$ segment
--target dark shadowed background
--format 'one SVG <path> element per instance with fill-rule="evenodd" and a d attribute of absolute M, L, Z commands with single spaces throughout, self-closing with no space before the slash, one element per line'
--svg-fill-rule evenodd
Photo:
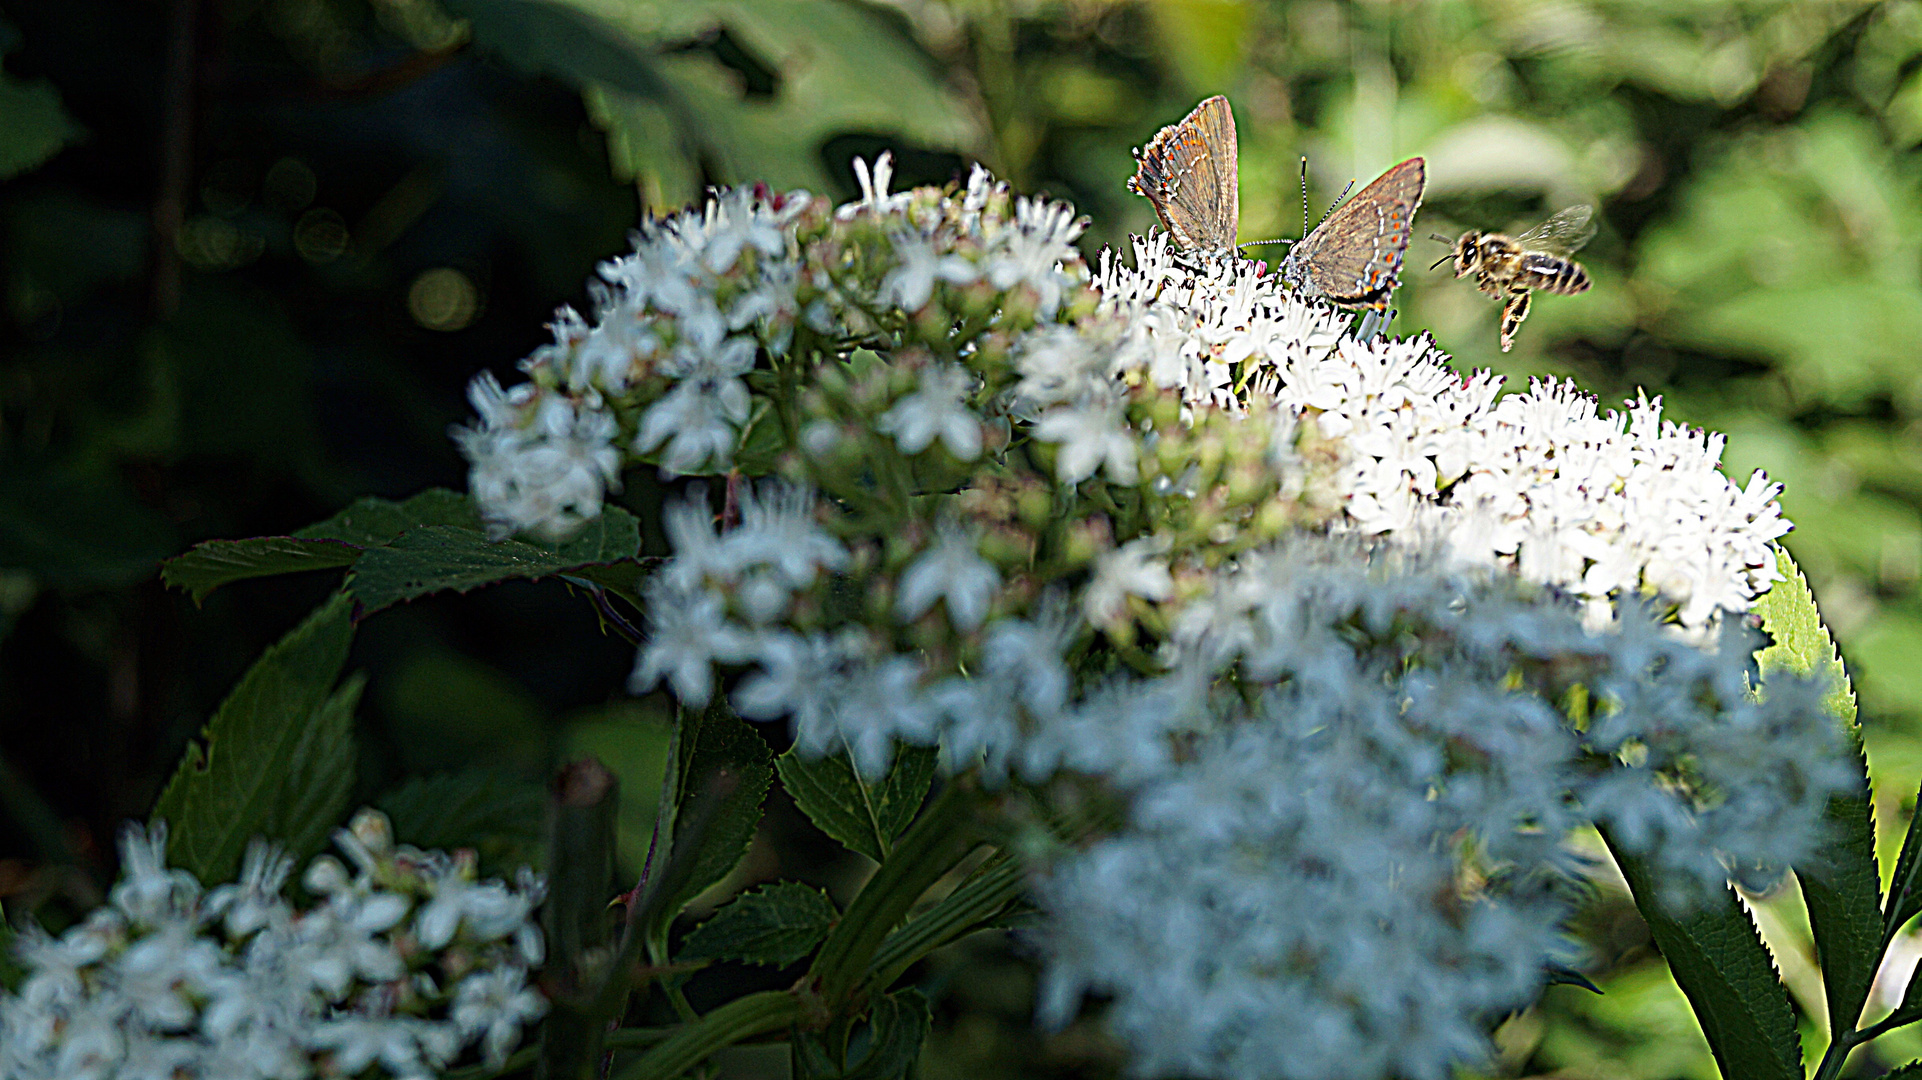
<path fill-rule="evenodd" d="M 1730 475 L 1766 467 L 1799 529 L 1789 537 L 1858 680 L 1883 833 L 1900 837 L 1922 766 L 1922 4 L 1743 0 L 1443 0 L 1435 3 L 1023 0 L 0 0 L 0 898 L 11 920 L 71 921 L 111 881 L 115 825 L 145 814 L 184 746 L 246 665 L 334 586 L 332 577 L 235 584 L 200 606 L 159 586 L 155 561 L 206 538 L 288 533 L 366 494 L 396 497 L 465 481 L 447 426 L 465 419 L 464 382 L 483 367 L 509 377 L 558 303 L 588 304 L 587 280 L 642 215 L 681 207 L 710 185 L 755 182 L 852 194 L 851 158 L 893 149 L 901 183 L 945 182 L 979 159 L 1022 190 L 1072 199 L 1091 219 L 1089 254 L 1151 224 L 1148 203 L 1125 192 L 1134 147 L 1212 92 L 1230 96 L 1240 125 L 1244 240 L 1301 235 L 1298 159 L 1306 154 L 1317 216 L 1344 186 L 1419 152 L 1430 178 L 1396 326 L 1431 331 L 1463 367 L 1575 379 L 1605 400 L 1661 393 L 1674 420 L 1727 432 Z M 476 844 L 494 872 L 537 856 L 541 780 L 558 760 L 592 751 L 624 776 L 629 866 L 644 856 L 666 733 L 661 703 L 621 693 L 631 654 L 564 585 L 549 581 L 436 597 L 363 623 L 353 662 L 371 677 L 359 717 L 358 797 L 414 822 L 420 842 Z M 1603 883 L 1580 924 L 1600 998 L 1564 985 L 1502 1029 L 1503 1075 L 1714 1077 L 1706 1047 L 1624 894 Z M 1018 944 L 989 934 L 941 953 L 922 972 L 938 1021 L 923 1067 L 926 1077 L 1110 1076 L 1118 1059 L 1091 1023 L 1045 1037 L 1029 1030 L 1032 984 Z M 1566 204 L 1596 204 L 1602 230 L 1582 256 L 1596 284 L 1585 297 L 1538 299 L 1513 354 L 1496 351 L 1496 305 L 1427 264 L 1447 251 L 1427 233 L 1530 226 Z M 867 869 L 779 806 L 728 890 L 779 874 L 847 890 Z M 1812 1039 L 1822 1001 L 1794 888 L 1757 904 Z M 1865 1076 L 1922 1052 L 1912 1028 L 1856 1059 Z M 650 522 L 663 487 L 636 474 L 621 501 Z M 780 1054 L 743 1052 L 728 1062 L 731 1075 L 779 1075 Z M 780 972 L 720 970 L 709 986 L 780 985 Z"/>

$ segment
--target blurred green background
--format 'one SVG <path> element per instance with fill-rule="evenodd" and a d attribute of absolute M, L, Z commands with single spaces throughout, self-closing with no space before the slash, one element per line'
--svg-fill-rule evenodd
<path fill-rule="evenodd" d="M 464 381 L 482 367 L 509 374 L 557 303 L 587 303 L 585 280 L 643 214 L 680 207 L 709 185 L 760 181 L 851 195 L 850 159 L 893 148 L 901 182 L 944 182 L 978 159 L 1022 189 L 1070 198 L 1092 217 L 1088 252 L 1150 225 L 1149 205 L 1125 192 L 1130 149 L 1217 91 L 1238 111 L 1244 240 L 1300 235 L 1297 160 L 1310 157 L 1314 210 L 1407 155 L 1426 154 L 1430 185 L 1418 233 L 1527 226 L 1577 201 L 1600 208 L 1589 295 L 1540 298 L 1511 355 L 1496 351 L 1497 305 L 1427 264 L 1447 249 L 1424 237 L 1411 248 L 1398 331 L 1430 330 L 1463 367 L 1573 378 L 1605 400 L 1661 393 L 1672 418 L 1726 432 L 1731 476 L 1760 467 L 1785 483 L 1791 549 L 1809 574 L 1859 687 L 1883 833 L 1900 836 L 1922 776 L 1922 61 L 1922 4 L 1743 0 L 1445 0 L 1433 3 L 1044 0 L 0 0 L 0 903 L 55 922 L 85 908 L 110 878 L 114 824 L 144 813 L 183 746 L 245 665 L 334 583 L 278 578 L 224 589 L 200 609 L 158 587 L 154 561 L 205 538 L 283 533 L 328 515 L 359 494 L 398 496 L 464 478 L 445 428 L 465 418 Z M 628 862 L 643 858 L 664 731 L 662 705 L 619 693 L 631 656 L 563 586 L 548 582 L 431 599 L 367 621 L 354 659 L 373 679 L 361 714 L 359 791 L 428 843 L 473 842 L 497 870 L 535 850 L 540 779 L 557 759 L 595 751 L 628 780 Z M 1604 883 L 1580 923 L 1601 997 L 1564 986 L 1501 1029 L 1502 1076 L 1713 1077 L 1706 1048 L 1624 896 Z M 1090 1023 L 1047 1037 L 1028 1030 L 1031 980 L 1016 943 L 984 937 L 949 950 L 916 975 L 938 1005 L 927 1077 L 1113 1076 L 1118 1057 Z M 779 805 L 735 883 L 783 875 L 844 889 L 864 871 Z M 1756 904 L 1818 1050 L 1820 998 L 1793 889 Z M 1862 1076 L 1922 1053 L 1922 1037 L 1893 1035 L 1856 1059 Z M 779 1054 L 745 1051 L 728 1062 L 733 1075 L 779 1073 Z M 637 475 L 623 500 L 646 518 L 663 492 Z"/>

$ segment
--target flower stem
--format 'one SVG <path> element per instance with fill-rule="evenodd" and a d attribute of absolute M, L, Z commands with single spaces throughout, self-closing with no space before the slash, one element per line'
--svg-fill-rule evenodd
<path fill-rule="evenodd" d="M 1025 881 L 1021 866 L 1002 852 L 972 880 L 965 883 L 934 907 L 886 937 L 876 951 L 863 983 L 871 991 L 882 990 L 894 982 L 907 968 L 933 950 L 952 941 L 998 913 L 1021 894 Z"/>
<path fill-rule="evenodd" d="M 967 854 L 978 841 L 971 818 L 972 785 L 958 778 L 947 785 L 897 843 L 895 847 L 832 930 L 816 956 L 810 972 L 828 1009 L 837 1010 L 861 982 L 883 941 L 927 889 Z"/>
<path fill-rule="evenodd" d="M 713 1053 L 754 1036 L 788 1027 L 807 1018 L 811 1011 L 810 1002 L 790 991 L 765 991 L 741 997 L 684 1026 L 613 1076 L 611 1080 L 668 1080 L 683 1074 Z"/>

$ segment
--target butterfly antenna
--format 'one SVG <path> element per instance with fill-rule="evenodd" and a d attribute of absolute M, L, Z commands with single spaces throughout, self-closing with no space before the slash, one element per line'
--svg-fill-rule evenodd
<path fill-rule="evenodd" d="M 1305 238 L 1309 231 L 1308 223 L 1309 213 L 1308 190 L 1306 175 L 1307 167 L 1307 160 L 1304 154 L 1300 160 L 1301 171 L 1300 180 L 1303 210 L 1303 237 Z"/>
<path fill-rule="evenodd" d="M 1241 248 L 1277 244 L 1292 244 L 1297 242 L 1295 239 L 1283 238 L 1281 239 L 1270 239 L 1259 241 L 1246 242 L 1237 244 L 1237 248 Z"/>
<path fill-rule="evenodd" d="M 1320 221 L 1325 222 L 1347 197 L 1352 190 L 1355 184 L 1355 180 L 1351 179 Z M 1321 224 L 1318 221 L 1317 228 Z"/>

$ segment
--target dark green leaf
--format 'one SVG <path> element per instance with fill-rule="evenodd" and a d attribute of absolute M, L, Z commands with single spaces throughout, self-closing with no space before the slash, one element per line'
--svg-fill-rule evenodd
<path fill-rule="evenodd" d="M 819 829 L 845 846 L 878 861 L 885 859 L 894 839 L 909 824 L 927 794 L 936 765 L 937 752 L 927 747 L 902 748 L 885 778 L 871 785 L 857 775 L 846 753 L 810 759 L 791 749 L 776 761 L 783 784 L 796 804 Z"/>
<path fill-rule="evenodd" d="M 599 84 L 644 97 L 659 98 L 670 92 L 655 69 L 651 50 L 639 47 L 615 25 L 575 4 L 542 0 L 449 0 L 447 8 L 470 22 L 476 44 L 495 51 L 521 70 L 553 76 L 578 87 Z"/>
<path fill-rule="evenodd" d="M 6 919 L 4 907 L 0 907 L 0 990 L 11 992 L 16 990 L 26 974 L 17 959 L 14 952 L 17 935 Z"/>
<path fill-rule="evenodd" d="M 83 131 L 62 106 L 58 89 L 44 80 L 23 80 L 0 72 L 0 182 L 42 165 L 67 145 L 83 136 Z M 18 39 L 16 34 L 9 32 L 3 51 L 10 51 Z"/>
<path fill-rule="evenodd" d="M 380 796 L 373 804 L 389 816 L 397 840 L 424 848 L 472 848 L 480 857 L 482 873 L 497 875 L 509 873 L 520 865 L 539 865 L 546 796 L 541 785 L 496 773 L 477 770 L 412 779 Z"/>
<path fill-rule="evenodd" d="M 197 603 L 218 587 L 238 580 L 352 565 L 367 548 L 388 544 L 408 530 L 436 524 L 479 531 L 482 526 L 468 496 L 444 489 L 428 489 L 403 502 L 363 497 L 332 517 L 290 535 L 209 541 L 199 544 L 185 554 L 162 562 L 162 576 L 167 585 L 187 590 Z"/>
<path fill-rule="evenodd" d="M 848 1042 L 845 1067 L 838 1067 L 821 1036 L 803 1035 L 795 1040 L 795 1080 L 893 1080 L 908 1076 L 919 1059 L 922 1047 L 931 1026 L 931 1010 L 925 997 L 912 988 L 874 1000 L 866 1027 Z"/>
<path fill-rule="evenodd" d="M 1548 985 L 1574 985 L 1598 994 L 1604 992 L 1581 972 L 1564 964 L 1551 962 L 1545 965 L 1546 981 Z"/>
<path fill-rule="evenodd" d="M 1881 1080 L 1922 1080 L 1922 1061 L 1915 1061 L 1884 1074 Z"/>
<path fill-rule="evenodd" d="M 1677 918 L 1663 907 L 1660 888 L 1643 862 L 1621 850 L 1604 830 L 1603 837 L 1627 881 L 1635 901 L 1676 982 L 1687 997 L 1723 1076 L 1729 1080 L 1801 1080 L 1803 1075 L 1800 1045 L 1789 1000 L 1757 931 L 1730 888 L 1700 911 Z"/>
<path fill-rule="evenodd" d="M 736 898 L 695 929 L 684 942 L 677 959 L 684 961 L 715 959 L 783 967 L 796 962 L 809 954 L 822 940 L 840 913 L 823 891 L 798 882 L 778 881 Z"/>
<path fill-rule="evenodd" d="M 351 565 L 362 554 L 362 549 L 334 540 L 307 540 L 288 537 L 259 537 L 240 540 L 215 540 L 197 544 L 185 554 L 162 561 L 162 579 L 168 586 L 186 590 L 197 604 L 218 587 L 239 580 Z"/>
<path fill-rule="evenodd" d="M 684 709 L 672 759 L 674 771 L 663 791 L 664 804 L 656 827 L 676 845 L 681 844 L 689 810 L 711 790 L 715 801 L 704 822 L 698 851 L 683 879 L 669 884 L 654 925 L 648 928 L 652 940 L 661 941 L 669 923 L 694 897 L 726 876 L 744 855 L 762 816 L 762 801 L 773 779 L 772 754 L 762 736 L 718 699 L 702 712 Z"/>
<path fill-rule="evenodd" d="M 1755 606 L 1774 643 L 1756 655 L 1765 695 L 1769 676 L 1778 670 L 1796 677 L 1821 677 L 1832 682 L 1826 705 L 1848 735 L 1853 769 L 1849 791 L 1831 798 L 1825 815 L 1830 837 L 1807 864 L 1795 868 L 1806 903 L 1823 978 L 1832 1034 L 1852 1030 L 1866 1001 L 1881 956 L 1883 927 L 1879 869 L 1876 860 L 1872 800 L 1852 687 L 1805 578 L 1785 551 L 1777 549 L 1776 558 L 1787 580 L 1777 583 Z"/>
<path fill-rule="evenodd" d="M 208 884 L 232 878 L 248 839 L 259 836 L 281 842 L 298 860 L 317 852 L 345 810 L 353 776 L 352 720 L 363 682 L 356 677 L 334 692 L 352 634 L 350 597 L 338 593 L 262 656 L 244 675 L 188 751 L 158 800 L 153 816 L 170 823 L 168 857 Z"/>
<path fill-rule="evenodd" d="M 1890 930 L 1897 930 L 1922 909 L 1922 790 L 1918 790 L 1916 810 L 1911 817 L 1898 858 L 1890 886 L 1887 926 Z"/>
<path fill-rule="evenodd" d="M 449 589 L 461 591 L 509 579 L 537 579 L 574 570 L 585 565 L 610 563 L 635 557 L 640 545 L 638 523 L 629 513 L 610 506 L 577 536 L 555 548 L 517 540 L 491 542 L 479 531 L 451 526 L 427 526 L 406 531 L 387 545 L 370 549 L 356 564 L 347 588 L 361 601 L 363 616 L 407 600 Z"/>
<path fill-rule="evenodd" d="M 362 497 L 328 519 L 296 531 L 293 537 L 314 540 L 337 540 L 363 548 L 379 546 L 389 543 L 409 529 L 432 525 L 459 527 L 479 531 L 483 526 L 472 503 L 466 494 L 442 488 L 430 488 L 402 501 Z"/>

